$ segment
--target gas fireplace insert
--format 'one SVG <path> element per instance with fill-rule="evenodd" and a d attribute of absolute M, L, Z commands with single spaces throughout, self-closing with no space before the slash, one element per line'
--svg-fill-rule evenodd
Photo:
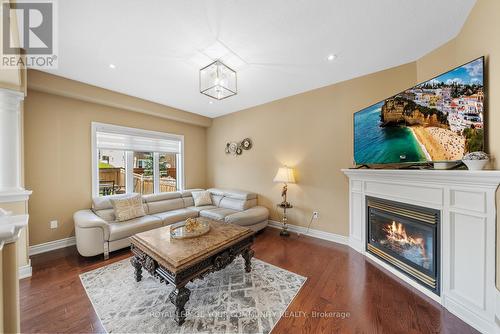
<path fill-rule="evenodd" d="M 440 266 L 439 261 L 440 241 L 439 234 L 440 214 L 438 210 L 366 196 L 367 208 L 367 227 L 366 250 L 373 255 L 410 277 L 435 293 L 439 296 L 439 272 Z"/>

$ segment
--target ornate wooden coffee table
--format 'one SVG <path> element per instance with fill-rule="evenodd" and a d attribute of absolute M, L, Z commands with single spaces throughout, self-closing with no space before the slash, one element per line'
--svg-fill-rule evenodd
<path fill-rule="evenodd" d="M 174 285 L 175 289 L 170 293 L 169 298 L 176 308 L 174 320 L 181 326 L 185 320 L 186 312 L 184 307 L 188 300 L 191 292 L 185 284 L 198 278 L 202 279 L 206 275 L 224 268 L 240 255 L 245 259 L 245 272 L 251 272 L 251 262 L 254 252 L 251 248 L 254 240 L 254 232 L 247 228 L 236 225 L 222 223 L 205 218 L 197 218 L 209 221 L 211 231 L 202 236 L 190 239 L 173 239 L 170 235 L 170 225 L 131 236 L 131 248 L 134 255 L 131 259 L 131 263 L 135 269 L 135 278 L 137 282 L 141 281 L 143 268 L 155 277 L 159 279 L 161 283 L 166 282 Z"/>

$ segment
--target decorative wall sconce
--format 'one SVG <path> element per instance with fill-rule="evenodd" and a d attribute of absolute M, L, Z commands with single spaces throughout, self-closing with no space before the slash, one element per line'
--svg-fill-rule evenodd
<path fill-rule="evenodd" d="M 225 153 L 228 154 L 237 155 L 241 155 L 244 149 L 245 150 L 250 150 L 253 146 L 252 142 L 250 138 L 246 138 L 239 142 L 230 142 L 226 143 Z"/>

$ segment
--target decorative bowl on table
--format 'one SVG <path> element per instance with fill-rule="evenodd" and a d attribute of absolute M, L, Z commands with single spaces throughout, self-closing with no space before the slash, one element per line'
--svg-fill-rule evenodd
<path fill-rule="evenodd" d="M 466 165 L 469 170 L 482 170 L 488 162 L 489 158 L 487 154 L 483 152 L 477 151 L 479 152 L 474 152 L 468 153 L 462 158 L 462 162 Z"/>
<path fill-rule="evenodd" d="M 175 239 L 184 239 L 197 237 L 205 234 L 210 231 L 210 226 L 208 221 L 196 219 L 197 218 L 189 218 L 184 222 L 177 224 L 172 225 L 170 231 L 171 237 Z"/>

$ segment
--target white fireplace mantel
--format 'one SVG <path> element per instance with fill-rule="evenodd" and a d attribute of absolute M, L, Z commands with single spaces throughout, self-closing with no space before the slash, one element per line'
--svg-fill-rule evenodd
<path fill-rule="evenodd" d="M 469 324 L 484 333 L 500 333 L 500 328 L 495 321 L 496 314 L 500 315 L 500 309 L 496 310 L 496 300 L 499 295 L 495 285 L 496 191 L 500 183 L 500 171 L 475 171 L 459 170 L 453 171 L 431 170 L 408 170 L 342 169 L 349 178 L 350 224 L 349 245 L 398 277 L 441 304 L 450 311 Z M 366 245 L 366 195 L 436 209 L 441 212 L 440 234 L 441 238 L 441 250 L 440 255 L 441 275 L 440 295 L 436 295 L 402 273 L 365 251 Z"/>

